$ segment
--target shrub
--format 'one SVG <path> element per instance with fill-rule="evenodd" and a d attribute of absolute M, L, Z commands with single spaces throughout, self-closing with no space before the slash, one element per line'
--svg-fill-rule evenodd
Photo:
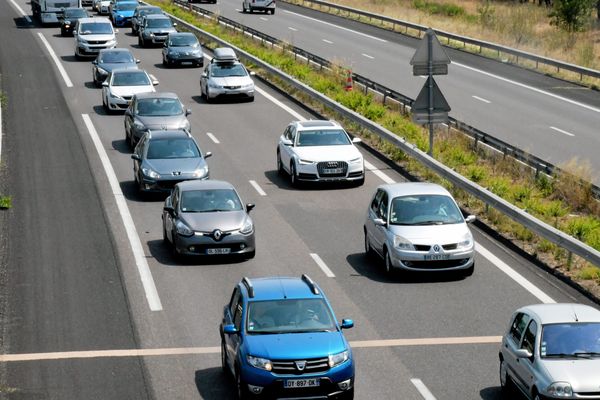
<path fill-rule="evenodd" d="M 594 266 L 588 266 L 583 268 L 579 271 L 577 275 L 580 279 L 585 280 L 600 280 L 600 268 L 598 268 Z"/>
<path fill-rule="evenodd" d="M 489 190 L 501 197 L 505 196 L 509 189 L 511 183 L 508 178 L 502 177 L 495 177 L 490 179 L 488 183 L 489 185 Z"/>
<path fill-rule="evenodd" d="M 596 4 L 596 0 L 553 0 L 553 10 L 549 15 L 551 18 L 551 24 L 570 32 L 582 31 L 588 21 L 592 7 Z"/>
<path fill-rule="evenodd" d="M 483 167 L 478 165 L 471 165 L 466 171 L 466 177 L 471 180 L 478 183 L 485 179 L 487 176 L 487 172 L 486 168 Z"/>
<path fill-rule="evenodd" d="M 523 185 L 517 185 L 513 187 L 512 192 L 512 196 L 515 202 L 523 202 L 529 199 L 531 195 L 532 189 L 531 187 L 525 184 Z"/>
<path fill-rule="evenodd" d="M 8 209 L 12 207 L 12 203 L 11 198 L 10 196 L 0 196 L 0 209 Z"/>
<path fill-rule="evenodd" d="M 569 234 L 581 240 L 586 240 L 587 238 L 592 236 L 594 231 L 600 229 L 600 221 L 594 217 L 588 216 L 582 217 L 577 217 L 570 220 L 566 223 L 565 231 Z"/>

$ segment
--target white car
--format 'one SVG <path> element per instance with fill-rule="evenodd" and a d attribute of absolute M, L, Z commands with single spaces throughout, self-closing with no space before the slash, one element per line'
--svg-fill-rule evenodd
<path fill-rule="evenodd" d="M 144 70 L 126 69 L 116 69 L 111 72 L 107 78 L 102 84 L 102 98 L 103 106 L 107 113 L 114 111 L 122 111 L 127 109 L 132 98 L 136 94 L 150 92 L 155 92 L 154 86 L 158 85 L 158 81 Z"/>
<path fill-rule="evenodd" d="M 114 29 L 110 20 L 103 18 L 80 18 L 77 22 L 73 32 L 75 43 L 75 48 L 74 53 L 76 58 L 87 57 L 96 57 L 101 49 L 110 49 L 116 47 L 117 43 Z"/>
<path fill-rule="evenodd" d="M 277 167 L 280 174 L 289 174 L 292 185 L 297 185 L 302 181 L 326 182 L 339 181 L 352 181 L 360 185 L 364 184 L 365 174 L 363 157 L 354 144 L 362 141 L 358 138 L 351 139 L 339 123 L 325 120 L 311 120 L 307 121 L 295 121 L 289 124 L 279 139 L 277 150 Z"/>
<path fill-rule="evenodd" d="M 243 65 L 238 60 L 235 54 L 231 48 L 218 48 L 213 51 L 214 56 L 210 63 L 205 69 L 201 75 L 200 82 L 201 95 L 209 102 L 218 97 L 239 97 L 247 99 L 250 101 L 254 100 L 255 85 L 251 77 L 255 73 L 249 73 Z"/>
<path fill-rule="evenodd" d="M 242 0 L 242 13 L 257 11 L 263 11 L 266 13 L 275 14 L 275 4 L 276 4 L 275 0 Z"/>
<path fill-rule="evenodd" d="M 110 5 L 111 1 L 109 0 L 94 0 L 95 8 L 96 6 L 96 11 L 101 15 L 108 15 L 110 12 Z"/>

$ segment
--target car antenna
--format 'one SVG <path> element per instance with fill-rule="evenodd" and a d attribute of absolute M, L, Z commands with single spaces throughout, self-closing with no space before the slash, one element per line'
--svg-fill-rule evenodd
<path fill-rule="evenodd" d="M 573 311 L 575 322 L 579 322 L 577 314 L 574 308 L 573 307 Z"/>

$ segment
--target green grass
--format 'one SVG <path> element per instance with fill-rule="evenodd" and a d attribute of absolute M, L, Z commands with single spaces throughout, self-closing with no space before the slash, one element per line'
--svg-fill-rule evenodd
<path fill-rule="evenodd" d="M 598 268 L 594 266 L 588 266 L 583 268 L 579 271 L 577 275 L 580 279 L 585 280 L 596 280 L 600 281 L 600 268 Z"/>
<path fill-rule="evenodd" d="M 12 201 L 10 196 L 0 196 L 0 209 L 8 209 L 12 207 Z"/>

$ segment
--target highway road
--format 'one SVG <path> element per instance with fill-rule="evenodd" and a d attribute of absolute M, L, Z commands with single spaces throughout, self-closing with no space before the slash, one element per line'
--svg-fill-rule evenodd
<path fill-rule="evenodd" d="M 600 120 L 600 92 L 461 51 L 446 49 L 452 61 L 448 75 L 435 78 L 452 109 L 450 115 L 489 134 L 556 165 L 576 159 L 589 162 L 592 171 L 600 171 L 600 161 L 596 156 L 596 149 L 600 148 L 600 140 L 597 131 Z M 266 15 L 262 13 L 242 14 L 239 0 L 221 0 L 216 4 L 203 4 L 199 6 L 296 46 L 340 65 L 352 67 L 352 71 L 415 99 L 426 81 L 421 77 L 413 76 L 409 62 L 419 44 L 418 40 L 371 26 L 279 1 L 276 15 Z M 592 179 L 597 185 L 600 180 L 594 173 Z"/>
<path fill-rule="evenodd" d="M 346 333 L 355 351 L 357 399 L 500 399 L 497 357 L 499 340 L 515 308 L 531 303 L 561 301 L 590 303 L 584 297 L 475 227 L 478 251 L 474 276 L 465 279 L 449 276 L 386 277 L 381 264 L 364 256 L 362 225 L 368 201 L 377 186 L 387 181 L 404 181 L 402 174 L 366 149 L 362 150 L 371 168 L 363 187 L 330 186 L 295 189 L 274 170 L 277 138 L 290 120 L 318 117 L 258 80 L 256 100 L 251 103 L 224 102 L 208 104 L 200 98 L 198 68 L 163 69 L 159 49 L 141 49 L 127 28 L 118 33 L 119 47 L 130 47 L 142 67 L 159 79 L 159 90 L 176 92 L 191 111 L 192 132 L 204 151 L 215 153 L 209 160 L 212 178 L 228 180 L 236 186 L 245 202 L 257 203 L 253 215 L 257 231 L 257 257 L 246 262 L 215 261 L 176 263 L 162 241 L 161 223 L 162 197 L 138 195 L 133 183 L 131 154 L 124 141 L 123 115 L 104 115 L 99 91 L 91 82 L 91 62 L 74 60 L 74 39 L 60 37 L 58 28 L 40 28 L 27 22 L 19 10 L 28 10 L 25 0 L 0 3 L 0 30 L 5 41 L 0 49 L 1 85 L 8 99 L 3 109 L 2 161 L 5 170 L 2 185 L 13 198 L 14 208 L 1 214 L 0 239 L 3 312 L 0 384 L 11 391 L 2 396 L 11 399 L 234 399 L 233 384 L 221 374 L 218 329 L 222 308 L 240 277 L 311 275 L 329 296 L 338 318 L 354 318 L 356 326 Z"/>

